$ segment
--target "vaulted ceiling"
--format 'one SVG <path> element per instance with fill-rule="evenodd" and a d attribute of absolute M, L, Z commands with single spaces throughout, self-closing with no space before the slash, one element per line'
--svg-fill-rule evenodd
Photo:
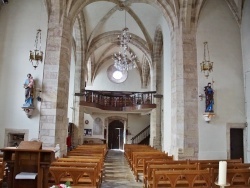
<path fill-rule="evenodd" d="M 61 0 L 60 3 L 62 15 L 66 15 L 76 23 L 83 26 L 82 37 L 85 53 L 85 64 L 91 61 L 91 68 L 90 72 L 91 79 L 94 79 L 95 75 L 102 64 L 112 60 L 112 54 L 119 51 L 118 41 L 117 36 L 121 34 L 121 30 L 125 27 L 128 27 L 132 40 L 129 46 L 138 58 L 137 64 L 138 66 L 138 71 L 142 78 L 145 73 L 153 66 L 152 58 L 155 34 L 158 25 L 163 20 L 168 24 L 170 31 L 175 27 L 181 24 L 185 24 L 186 27 L 196 27 L 202 8 L 208 0 Z M 239 25 L 241 24 L 242 11 L 244 0 L 225 0 L 236 20 Z M 45 0 L 48 9 L 48 13 L 50 14 L 53 2 L 53 0 Z M 78 40 L 76 36 L 74 40 Z"/>

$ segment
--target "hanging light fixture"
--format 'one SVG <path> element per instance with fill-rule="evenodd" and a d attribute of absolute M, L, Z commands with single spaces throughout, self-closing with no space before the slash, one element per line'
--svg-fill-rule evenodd
<path fill-rule="evenodd" d="M 204 42 L 204 58 L 202 62 L 201 64 L 200 62 L 201 68 L 201 72 L 204 72 L 206 78 L 208 78 L 209 74 L 209 73 L 213 71 L 213 62 L 210 61 L 210 57 L 209 53 L 208 44 L 207 42 Z"/>
<path fill-rule="evenodd" d="M 126 11 L 124 8 L 125 14 L 125 26 L 123 30 L 122 29 L 121 38 L 119 34 L 118 37 L 118 39 L 120 47 L 120 52 L 118 53 L 114 53 L 112 57 L 112 58 L 114 61 L 114 65 L 118 70 L 122 71 L 126 71 L 136 68 L 136 64 L 137 56 L 133 53 L 131 49 L 129 49 L 128 44 L 129 43 L 131 39 L 131 34 L 130 36 L 128 32 L 129 30 L 126 26 Z"/>
<path fill-rule="evenodd" d="M 36 69 L 39 63 L 42 63 L 43 59 L 43 52 L 41 50 L 41 29 L 38 29 L 37 32 L 35 41 L 34 50 L 32 50 L 34 51 L 30 50 L 30 55 L 29 59 L 32 64 L 32 66 Z"/>

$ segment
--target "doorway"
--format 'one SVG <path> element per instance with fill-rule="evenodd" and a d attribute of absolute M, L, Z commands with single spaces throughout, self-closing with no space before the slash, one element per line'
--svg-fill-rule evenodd
<path fill-rule="evenodd" d="M 124 141 L 124 125 L 121 121 L 117 120 L 115 120 L 111 122 L 108 127 L 108 148 L 111 149 L 119 149 L 123 150 Z"/>
<path fill-rule="evenodd" d="M 230 158 L 233 159 L 237 159 L 242 158 L 242 161 L 244 161 L 244 152 L 243 135 L 243 129 L 237 128 L 231 128 L 230 131 L 230 156 L 231 154 Z"/>

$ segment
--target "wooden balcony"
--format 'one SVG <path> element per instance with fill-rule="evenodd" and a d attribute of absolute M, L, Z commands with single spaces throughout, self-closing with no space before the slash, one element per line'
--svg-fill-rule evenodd
<path fill-rule="evenodd" d="M 76 93 L 75 96 L 81 96 L 81 100 L 80 105 L 87 107 L 97 108 L 102 110 L 115 111 L 136 111 L 147 110 L 151 109 L 156 108 L 156 104 L 153 103 L 154 94 L 156 94 L 156 92 L 133 92 L 111 91 L 100 91 L 88 90 L 84 90 L 80 93 Z"/>

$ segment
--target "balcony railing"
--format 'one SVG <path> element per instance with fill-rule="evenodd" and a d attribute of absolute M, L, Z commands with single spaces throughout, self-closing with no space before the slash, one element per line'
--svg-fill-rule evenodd
<path fill-rule="evenodd" d="M 98 91 L 88 90 L 84 90 L 80 93 L 76 93 L 75 96 L 82 96 L 81 100 L 80 105 L 86 106 L 90 106 L 100 108 L 106 110 L 112 110 L 125 111 L 132 108 L 134 109 L 143 108 L 155 108 L 156 106 L 153 102 L 153 97 L 156 92 L 131 92 L 109 91 Z"/>

